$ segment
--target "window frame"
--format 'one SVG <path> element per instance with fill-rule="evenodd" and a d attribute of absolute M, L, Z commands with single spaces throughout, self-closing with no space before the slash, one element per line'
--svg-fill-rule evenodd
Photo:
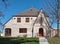
<path fill-rule="evenodd" d="M 17 18 L 17 21 L 18 23 L 21 22 L 21 18 Z"/>
<path fill-rule="evenodd" d="M 28 18 L 26 18 L 25 22 L 30 22 L 30 19 Z"/>
<path fill-rule="evenodd" d="M 11 28 L 6 28 L 5 31 L 5 36 L 11 36 Z"/>
<path fill-rule="evenodd" d="M 27 33 L 27 28 L 19 28 L 19 33 Z"/>

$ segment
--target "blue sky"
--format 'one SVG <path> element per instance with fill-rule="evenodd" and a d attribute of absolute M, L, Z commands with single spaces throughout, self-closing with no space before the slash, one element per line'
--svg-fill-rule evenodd
<path fill-rule="evenodd" d="M 0 3 L 0 11 L 2 11 L 4 13 L 5 17 L 6 18 L 2 19 L 3 25 L 6 21 L 7 23 L 7 19 L 8 20 L 14 15 L 28 9 L 32 7 L 36 8 L 36 10 L 40 10 L 42 7 L 44 11 L 46 11 L 45 7 L 44 3 L 45 5 L 45 0 L 8 0 L 7 2 L 6 0 L 7 6 L 7 8 L 5 8 L 4 4 L 1 0 Z M 56 25 L 53 25 L 54 28 L 56 28 Z"/>

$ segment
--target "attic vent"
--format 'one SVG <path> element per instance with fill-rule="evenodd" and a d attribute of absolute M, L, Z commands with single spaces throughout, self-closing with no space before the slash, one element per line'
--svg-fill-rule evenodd
<path fill-rule="evenodd" d="M 32 11 L 32 9 L 29 10 Z"/>
<path fill-rule="evenodd" d="M 14 19 L 16 19 L 15 17 Z"/>

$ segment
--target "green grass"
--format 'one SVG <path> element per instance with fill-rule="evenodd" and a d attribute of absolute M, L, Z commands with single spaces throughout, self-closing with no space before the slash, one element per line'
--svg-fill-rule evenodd
<path fill-rule="evenodd" d="M 27 38 L 15 37 L 0 37 L 0 44 L 39 44 L 38 38 Z"/>
<path fill-rule="evenodd" d="M 39 44 L 38 38 L 29 38 L 17 37 L 0 37 L 0 44 Z M 48 36 L 47 39 L 49 43 L 50 44 L 60 44 L 60 36 L 59 38 L 57 37 L 49 38 Z"/>
<path fill-rule="evenodd" d="M 60 36 L 59 38 L 57 37 L 51 37 L 53 38 L 48 38 L 47 37 L 49 44 L 60 44 Z"/>

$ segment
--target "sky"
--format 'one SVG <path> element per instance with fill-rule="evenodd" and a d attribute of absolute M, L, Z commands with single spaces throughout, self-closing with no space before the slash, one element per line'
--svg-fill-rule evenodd
<path fill-rule="evenodd" d="M 35 10 L 40 10 L 41 8 L 46 12 L 47 12 L 45 8 L 45 5 L 44 5 L 46 1 L 47 0 L 8 0 L 6 1 L 7 7 L 8 8 L 5 8 L 5 4 L 0 0 L 0 11 L 2 11 L 5 16 L 6 17 L 2 19 L 3 24 L 7 22 L 12 16 L 16 14 L 24 11 L 28 9 L 33 7 L 37 9 Z M 53 28 L 57 27 L 55 26 L 57 25 L 53 25 Z"/>

